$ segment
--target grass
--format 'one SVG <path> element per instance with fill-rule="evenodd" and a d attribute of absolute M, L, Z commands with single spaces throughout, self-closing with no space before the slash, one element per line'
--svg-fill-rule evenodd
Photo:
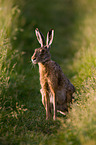
<path fill-rule="evenodd" d="M 41 144 L 61 144 L 59 145 L 65 144 L 82 145 L 88 144 L 96 145 L 96 138 L 95 140 L 96 133 L 96 113 L 95 109 L 96 99 L 96 94 L 95 90 L 96 86 L 96 43 L 95 38 L 96 30 L 95 32 L 96 22 L 95 18 L 96 16 L 96 9 L 95 0 L 89 1 L 77 0 L 75 3 L 73 0 L 65 1 L 50 0 L 45 2 L 44 0 L 40 1 L 30 0 L 19 0 L 18 2 L 14 0 L 8 0 L 8 3 L 4 0 L 0 0 L 0 71 L 0 116 L 0 144 L 4 145 L 5 144 Z M 50 51 L 52 56 L 52 59 L 59 63 L 63 71 L 66 75 L 76 87 L 76 92 L 74 95 L 75 99 L 69 114 L 65 117 L 59 114 L 57 121 L 50 120 L 48 121 L 45 120 L 45 111 L 41 101 L 39 78 L 38 66 L 33 67 L 30 61 L 31 56 L 33 53 L 35 48 L 39 47 L 39 45 L 34 34 L 34 31 L 37 26 L 46 36 L 47 31 L 51 28 L 55 29 L 55 35 L 54 42 Z"/>

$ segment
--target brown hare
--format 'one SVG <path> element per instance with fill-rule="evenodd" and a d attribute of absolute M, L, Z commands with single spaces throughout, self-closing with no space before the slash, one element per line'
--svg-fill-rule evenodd
<path fill-rule="evenodd" d="M 46 110 L 46 119 L 50 118 L 52 113 L 52 108 L 54 111 L 53 117 L 54 121 L 56 119 L 57 111 L 62 113 L 66 111 L 68 111 L 68 103 L 69 105 L 72 101 L 72 95 L 75 91 L 75 89 L 74 87 L 64 74 L 62 71 L 62 70 L 59 65 L 55 62 L 51 60 L 51 56 L 49 51 L 52 43 L 54 34 L 54 30 L 51 29 L 47 34 L 47 40 L 45 45 L 45 39 L 42 33 L 36 28 L 35 32 L 37 37 L 38 42 L 41 44 L 41 47 L 36 49 L 32 57 L 31 58 L 33 64 L 37 64 L 38 62 L 39 68 L 40 78 L 41 90 L 40 90 L 42 97 L 42 102 Z"/>

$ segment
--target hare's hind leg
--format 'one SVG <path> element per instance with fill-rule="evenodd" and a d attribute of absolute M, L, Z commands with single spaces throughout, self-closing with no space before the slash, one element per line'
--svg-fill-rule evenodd
<path fill-rule="evenodd" d="M 72 99 L 72 93 L 67 92 L 67 101 L 68 111 L 69 109 L 70 107 L 71 109 Z"/>
<path fill-rule="evenodd" d="M 68 112 L 68 107 L 66 103 L 62 104 L 57 104 L 57 110 L 65 112 Z"/>

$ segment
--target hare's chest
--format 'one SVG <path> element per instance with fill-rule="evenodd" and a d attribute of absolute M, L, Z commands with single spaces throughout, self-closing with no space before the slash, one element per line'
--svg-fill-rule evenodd
<path fill-rule="evenodd" d="M 47 81 L 47 73 L 45 68 L 43 68 L 39 70 L 40 78 L 40 83 L 41 85 L 46 83 Z"/>
<path fill-rule="evenodd" d="M 45 65 L 39 64 L 39 69 L 40 79 L 40 83 L 42 87 L 47 86 L 45 85 L 49 86 L 49 79 L 51 79 L 50 75 L 51 71 L 48 66 L 49 65 Z M 51 83 L 51 80 L 50 81 Z"/>
<path fill-rule="evenodd" d="M 42 84 L 43 83 L 47 83 L 48 81 L 48 73 L 46 72 L 42 72 L 40 75 L 40 83 Z"/>

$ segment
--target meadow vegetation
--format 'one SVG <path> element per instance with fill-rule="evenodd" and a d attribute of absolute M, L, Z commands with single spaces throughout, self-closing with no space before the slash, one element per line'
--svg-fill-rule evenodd
<path fill-rule="evenodd" d="M 51 0 L 47 1 L 43 0 L 41 1 L 37 0 L 6 0 L 0 0 L 0 71 L 0 138 L 0 145 L 14 144 L 18 144 L 22 145 L 26 144 L 30 145 L 37 144 L 44 145 L 42 144 L 67 145 L 71 144 L 74 145 L 96 145 L 96 108 L 95 110 L 96 102 L 96 7 L 95 0 L 85 0 L 78 1 L 70 0 Z M 70 110 L 68 114 L 64 117 L 58 113 L 58 117 L 56 121 L 51 120 L 45 121 L 45 110 L 41 102 L 39 78 L 38 65 L 33 66 L 30 59 L 33 53 L 35 48 L 39 47 L 38 43 L 35 36 L 34 31 L 37 26 L 45 36 L 49 29 L 51 28 L 55 29 L 55 34 L 54 41 L 50 50 L 52 57 L 61 67 L 66 76 L 69 78 L 76 88 L 76 91 L 74 95 L 74 100 Z"/>

